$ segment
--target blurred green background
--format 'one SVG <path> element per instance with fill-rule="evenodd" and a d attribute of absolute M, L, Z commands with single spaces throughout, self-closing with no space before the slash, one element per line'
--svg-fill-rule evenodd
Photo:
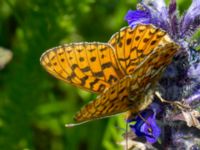
<path fill-rule="evenodd" d="M 41 66 L 39 60 L 42 53 L 46 50 L 64 43 L 83 41 L 98 41 L 107 42 L 111 35 L 127 24 L 123 19 L 128 9 L 135 9 L 136 0 L 65 0 L 0 0 L 0 46 L 9 49 L 13 52 L 13 58 L 8 65 L 0 71 L 0 149 L 5 150 L 98 150 L 106 149 L 111 150 L 122 149 L 117 143 L 123 140 L 122 134 L 125 128 L 125 124 L 121 116 L 108 119 L 99 120 L 88 123 L 72 128 L 65 128 L 64 124 L 73 122 L 73 115 L 85 104 L 89 101 L 95 98 L 95 95 L 90 94 L 56 79 L 47 73 Z M 188 7 L 190 1 L 181 0 L 179 7 L 183 10 Z"/>

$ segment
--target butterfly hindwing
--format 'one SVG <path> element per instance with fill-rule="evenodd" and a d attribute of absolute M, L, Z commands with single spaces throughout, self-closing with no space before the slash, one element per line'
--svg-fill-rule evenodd
<path fill-rule="evenodd" d="M 125 77 L 116 83 L 107 90 L 97 97 L 97 99 L 84 106 L 76 115 L 74 119 L 75 119 L 76 122 L 83 122 L 91 120 L 105 117 L 113 115 L 124 112 L 130 109 L 131 104 L 129 100 L 128 102 L 129 89 L 130 85 L 130 78 L 131 77 L 127 76 Z"/>

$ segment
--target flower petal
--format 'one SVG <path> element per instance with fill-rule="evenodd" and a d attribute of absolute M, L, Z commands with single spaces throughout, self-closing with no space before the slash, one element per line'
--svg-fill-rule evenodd
<path fill-rule="evenodd" d="M 198 90 L 194 93 L 192 93 L 194 94 L 185 100 L 185 101 L 190 104 L 191 103 L 194 101 L 197 101 L 198 104 L 200 101 L 200 89 Z"/>
<path fill-rule="evenodd" d="M 171 28 L 171 35 L 172 35 L 176 38 L 178 38 L 179 32 L 179 26 L 178 28 L 179 24 L 179 21 L 177 16 L 176 1 L 177 0 L 171 0 L 169 6 L 168 11 L 169 17 Z"/>
<path fill-rule="evenodd" d="M 142 127 L 141 126 L 141 131 L 150 136 L 146 136 L 146 140 L 150 143 L 155 143 L 158 139 L 158 138 L 160 135 L 161 131 L 160 129 L 156 123 L 156 121 L 154 117 L 150 117 L 145 121 L 148 123 L 144 123 Z"/>
<path fill-rule="evenodd" d="M 189 48 L 188 53 L 189 51 L 189 58 L 190 66 L 187 71 L 187 76 L 194 81 L 198 83 L 200 83 L 200 52 L 192 48 Z"/>
<path fill-rule="evenodd" d="M 168 18 L 168 12 L 166 7 L 165 2 L 164 0 L 144 0 L 140 3 L 144 6 L 145 9 L 146 7 L 146 11 L 150 12 L 151 18 L 151 23 L 158 27 L 159 27 L 167 31 L 168 31 L 169 27 Z"/>
<path fill-rule="evenodd" d="M 198 0 L 193 0 L 191 5 L 186 13 L 183 17 L 181 21 L 181 25 L 182 37 L 189 36 L 193 34 L 197 29 L 200 25 L 200 10 L 199 12 L 200 5 L 200 1 Z"/>
<path fill-rule="evenodd" d="M 166 7 L 166 5 L 164 0 L 142 0 L 142 3 L 146 5 L 147 6 L 152 7 L 155 11 L 155 9 L 160 12 L 162 12 L 164 7 L 165 9 Z"/>
<path fill-rule="evenodd" d="M 171 0 L 170 2 L 168 11 L 169 15 L 174 15 L 172 14 L 176 13 L 176 0 Z"/>
<path fill-rule="evenodd" d="M 191 65 L 189 69 L 188 70 L 188 76 L 192 79 L 196 79 L 196 81 L 200 82 L 200 63 L 196 63 L 192 65 Z"/>
<path fill-rule="evenodd" d="M 153 103 L 149 108 L 141 113 L 142 118 L 139 116 L 137 116 L 135 120 L 137 122 L 133 125 L 130 125 L 130 127 L 135 134 L 140 137 L 142 136 L 146 138 L 146 140 L 150 143 L 155 143 L 157 140 L 161 132 L 159 127 L 157 126 L 156 121 L 156 113 L 160 112 L 160 110 L 159 105 L 158 105 L 155 103 Z"/>
<path fill-rule="evenodd" d="M 132 11 L 134 10 L 129 10 L 126 15 L 125 18 L 126 21 L 128 22 L 129 26 L 133 27 L 140 23 L 147 24 L 151 23 L 150 22 L 150 14 L 146 11 L 140 10 Z"/>

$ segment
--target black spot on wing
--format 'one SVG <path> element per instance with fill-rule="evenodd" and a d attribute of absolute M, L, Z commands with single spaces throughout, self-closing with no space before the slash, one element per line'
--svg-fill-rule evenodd
<path fill-rule="evenodd" d="M 122 42 L 118 42 L 120 43 L 118 44 L 120 48 L 124 45 L 123 44 Z"/>
<path fill-rule="evenodd" d="M 88 78 L 88 76 L 84 76 L 86 77 L 81 78 L 81 85 L 84 86 Z"/>
<path fill-rule="evenodd" d="M 106 87 L 104 84 L 100 84 L 98 90 L 99 91 L 104 91 Z"/>
<path fill-rule="evenodd" d="M 105 74 L 101 71 L 97 72 L 95 72 L 93 73 L 95 77 L 103 77 L 104 75 Z"/>
<path fill-rule="evenodd" d="M 92 57 L 89 59 L 93 62 L 97 61 L 96 60 L 96 57 Z"/>
<path fill-rule="evenodd" d="M 126 89 L 125 87 L 121 89 L 120 88 L 119 93 L 123 93 Z"/>
<path fill-rule="evenodd" d="M 95 84 L 99 82 L 99 79 L 95 79 L 94 81 L 90 83 L 91 90 L 92 89 L 93 89 Z"/>
<path fill-rule="evenodd" d="M 128 38 L 126 42 L 127 44 L 128 46 L 131 42 L 132 40 L 130 37 L 129 40 Z"/>
<path fill-rule="evenodd" d="M 155 40 L 154 39 L 151 43 L 151 45 L 153 45 L 158 41 Z"/>
<path fill-rule="evenodd" d="M 80 71 L 87 72 L 91 70 L 90 67 L 86 66 L 88 67 L 83 68 L 79 68 L 82 70 Z"/>
<path fill-rule="evenodd" d="M 82 58 L 81 56 L 79 59 L 80 62 L 83 62 L 84 60 L 83 56 Z"/>
<path fill-rule="evenodd" d="M 114 83 L 118 80 L 115 76 L 111 75 L 110 74 L 108 81 L 110 83 Z"/>
<path fill-rule="evenodd" d="M 113 63 L 110 62 L 102 64 L 102 69 L 110 68 L 112 65 L 112 64 Z"/>
<path fill-rule="evenodd" d="M 137 42 L 140 38 L 140 36 L 137 36 L 135 39 Z"/>
<path fill-rule="evenodd" d="M 143 41 L 145 43 L 149 41 L 149 39 L 148 38 L 144 38 Z"/>
<path fill-rule="evenodd" d="M 77 67 L 78 69 L 78 65 L 77 64 L 73 64 L 71 67 L 72 70 L 76 69 Z"/>

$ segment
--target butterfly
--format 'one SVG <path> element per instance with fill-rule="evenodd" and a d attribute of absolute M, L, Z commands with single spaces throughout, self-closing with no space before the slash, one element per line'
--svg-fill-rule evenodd
<path fill-rule="evenodd" d="M 173 57 L 179 49 L 179 45 L 174 42 L 165 31 L 152 25 L 147 25 L 139 24 L 133 28 L 127 27 L 122 28 L 119 32 L 115 33 L 107 43 L 93 42 L 84 42 L 67 44 L 50 49 L 43 53 L 40 59 L 42 66 L 51 74 L 57 78 L 70 84 L 98 94 L 97 98 L 86 105 L 76 114 L 74 118 L 77 124 L 83 123 L 92 120 L 106 117 L 125 112 L 129 112 L 129 114 L 136 114 L 149 106 L 152 102 L 156 86 L 162 73 L 166 67 L 171 62 Z"/>

